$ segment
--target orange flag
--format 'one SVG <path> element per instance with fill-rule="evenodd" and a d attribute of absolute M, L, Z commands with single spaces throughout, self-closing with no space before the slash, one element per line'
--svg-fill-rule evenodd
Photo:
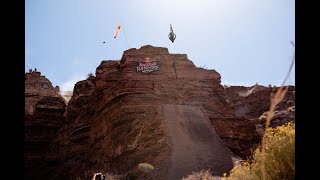
<path fill-rule="evenodd" d="M 114 38 L 116 38 L 118 34 L 118 33 L 120 30 L 121 26 L 118 24 L 117 28 L 114 34 Z"/>

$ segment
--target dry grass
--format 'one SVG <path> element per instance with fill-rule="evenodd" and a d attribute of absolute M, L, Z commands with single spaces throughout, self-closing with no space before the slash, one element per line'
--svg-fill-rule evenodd
<path fill-rule="evenodd" d="M 183 177 L 183 179 L 181 180 L 214 180 L 218 178 L 213 177 L 210 171 L 211 170 L 202 170 L 198 172 L 192 172 L 192 174 L 187 176 L 188 177 Z"/>
<path fill-rule="evenodd" d="M 265 153 L 266 149 L 266 133 L 269 127 L 271 119 L 273 118 L 275 109 L 278 104 L 283 100 L 288 89 L 288 86 L 284 86 L 289 76 L 294 64 L 295 60 L 295 51 L 287 74 L 281 86 L 277 91 L 276 94 L 271 94 L 271 102 L 269 110 L 267 114 L 266 121 L 265 131 L 266 131 L 264 136 L 262 140 L 262 145 L 261 149 L 262 155 L 262 163 L 261 167 L 262 173 L 262 180 L 266 180 L 266 172 L 265 161 L 266 157 Z M 291 40 L 291 44 L 295 47 L 294 43 Z"/>
<path fill-rule="evenodd" d="M 266 118 L 265 134 L 262 140 L 262 145 L 261 149 L 262 157 L 261 167 L 262 173 L 262 179 L 265 180 L 266 178 L 265 161 L 266 157 L 265 153 L 266 153 L 266 133 L 269 127 L 271 119 L 273 118 L 276 107 L 283 99 L 288 89 L 288 86 L 281 86 L 278 90 L 275 95 L 273 93 L 271 96 L 271 104 L 268 112 Z"/>
<path fill-rule="evenodd" d="M 294 124 L 293 126 L 289 124 L 288 128 L 280 127 L 275 130 L 283 136 L 279 136 L 274 133 L 269 133 L 275 131 L 269 129 L 270 122 L 274 115 L 277 105 L 282 101 L 286 94 L 288 90 L 288 86 L 284 86 L 289 76 L 294 64 L 295 58 L 295 53 L 294 53 L 291 64 L 289 68 L 288 72 L 281 86 L 275 94 L 271 94 L 271 102 L 270 106 L 269 111 L 265 113 L 258 118 L 261 120 L 266 118 L 265 128 L 265 132 L 262 141 L 261 147 L 257 149 L 254 155 L 254 162 L 250 164 L 247 162 L 241 166 L 234 168 L 231 172 L 230 179 L 260 179 L 264 180 L 269 179 L 295 179 L 294 172 Z M 291 44 L 295 47 L 294 43 L 292 41 Z M 276 138 L 281 137 L 280 140 Z M 282 163 L 288 163 L 285 165 Z"/>
<path fill-rule="evenodd" d="M 295 179 L 295 124 L 290 122 L 290 123 L 274 128 L 268 128 L 264 136 L 265 144 L 265 152 L 261 151 L 262 146 L 255 150 L 253 157 L 250 161 L 243 161 L 240 165 L 233 168 L 230 172 L 229 177 L 226 177 L 226 174 L 220 178 L 212 176 L 211 172 L 209 170 L 205 171 L 194 172 L 190 175 L 181 180 L 213 180 L 217 179 L 222 180 L 258 180 L 263 178 L 264 175 L 267 180 L 275 180 L 280 179 L 291 180 Z M 263 163 L 266 165 L 262 168 Z"/>

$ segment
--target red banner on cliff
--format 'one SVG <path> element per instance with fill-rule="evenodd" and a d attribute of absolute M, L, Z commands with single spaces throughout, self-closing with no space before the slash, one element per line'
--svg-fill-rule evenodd
<path fill-rule="evenodd" d="M 139 65 L 137 67 L 137 72 L 148 73 L 150 73 L 151 72 L 159 69 L 159 65 L 158 65 L 156 60 L 154 60 L 159 58 L 152 59 L 154 58 L 146 57 L 139 60 Z"/>

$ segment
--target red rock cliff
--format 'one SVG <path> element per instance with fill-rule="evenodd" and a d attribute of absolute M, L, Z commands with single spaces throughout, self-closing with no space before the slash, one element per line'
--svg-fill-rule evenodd
<path fill-rule="evenodd" d="M 61 97 L 59 96 L 49 80 L 43 76 L 42 77 L 40 72 L 34 72 L 30 73 L 26 73 L 25 76 L 25 165 L 26 171 L 25 177 L 29 179 L 41 179 L 43 171 L 49 171 L 49 163 L 46 157 L 46 153 L 49 149 L 49 144 L 51 143 L 57 132 L 63 123 L 64 119 L 63 114 L 65 110 L 65 104 Z"/>
<path fill-rule="evenodd" d="M 51 133 L 45 133 L 48 144 L 35 146 L 31 145 L 46 162 L 38 176 L 42 179 L 90 179 L 95 172 L 124 174 L 133 179 L 179 179 L 195 170 L 210 168 L 217 177 L 232 169 L 237 155 L 244 158 L 250 155 L 250 151 L 261 141 L 261 121 L 256 120 L 269 108 L 271 88 L 261 86 L 247 87 L 233 87 L 225 88 L 221 86 L 220 74 L 213 70 L 198 68 L 188 59 L 186 54 L 170 54 L 167 48 L 155 47 L 149 45 L 136 49 L 130 49 L 124 52 L 121 60 L 113 60 L 103 61 L 96 69 L 95 75 L 76 84 L 67 108 L 64 113 L 64 103 L 52 88 L 51 83 L 38 74 L 26 74 L 26 119 L 46 119 L 43 117 L 53 117 L 44 123 L 44 127 L 53 122 Z M 284 103 L 279 104 L 278 124 L 288 117 L 283 115 L 282 111 L 291 107 L 290 112 L 294 111 L 294 87 L 290 87 Z M 138 170 L 137 165 L 143 162 L 148 162 L 156 168 L 152 174 L 145 174 Z M 30 121 L 26 128 L 37 126 L 37 120 Z M 50 90 L 41 88 L 43 83 L 38 82 L 47 82 Z M 51 95 L 41 99 L 39 87 L 42 93 Z M 33 77 L 31 82 L 27 77 Z"/>
<path fill-rule="evenodd" d="M 69 102 L 66 114 L 66 122 L 59 131 L 52 148 L 51 159 L 63 159 L 54 171 L 61 176 L 76 177 L 89 177 L 95 171 L 111 172 L 120 174 L 128 172 L 129 176 L 145 179 L 165 179 L 180 178 L 184 175 L 191 172 L 197 168 L 212 168 L 217 176 L 233 168 L 232 154 L 222 143 L 219 137 L 215 134 L 215 130 L 210 127 L 209 117 L 218 117 L 233 116 L 233 111 L 226 101 L 224 89 L 220 83 L 220 76 L 216 71 L 198 68 L 189 60 L 185 54 L 170 54 L 166 48 L 162 48 L 150 46 L 145 46 L 138 49 L 132 49 L 125 51 L 120 61 L 103 61 L 96 70 L 96 77 L 79 82 L 75 85 L 73 96 Z M 175 154 L 180 147 L 174 143 L 176 137 L 184 135 L 177 133 L 170 123 L 176 123 L 167 120 L 177 118 L 188 119 L 189 124 L 184 119 L 181 123 L 181 131 L 189 131 L 184 143 L 193 146 L 197 141 L 202 150 L 193 147 L 195 150 L 190 149 L 185 150 L 185 158 L 190 158 L 190 162 L 184 164 L 195 162 L 194 166 L 184 167 L 179 170 L 174 170 L 175 163 L 181 161 L 179 154 Z M 146 176 L 137 170 L 137 165 L 142 162 L 149 162 L 155 166 L 155 172 Z M 206 151 L 205 148 L 212 150 L 212 154 L 202 160 L 195 159 L 191 160 L 196 153 Z M 147 69 L 143 65 L 149 63 L 156 67 L 153 72 L 146 73 L 140 72 Z M 196 131 L 198 126 L 203 128 L 203 134 L 201 138 Z M 205 145 L 207 141 L 214 141 L 217 146 Z M 209 158 L 220 163 L 205 163 Z M 138 69 L 139 65 L 144 68 Z M 194 133 L 193 138 L 190 133 Z"/>

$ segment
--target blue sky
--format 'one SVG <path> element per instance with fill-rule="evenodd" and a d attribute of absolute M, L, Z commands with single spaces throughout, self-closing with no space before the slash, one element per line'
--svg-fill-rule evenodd
<path fill-rule="evenodd" d="M 121 58 L 124 51 L 129 48 L 138 48 L 149 44 L 154 46 L 167 47 L 170 53 L 180 53 L 187 54 L 189 59 L 193 61 L 196 66 L 204 66 L 210 69 L 214 69 L 221 74 L 222 84 L 251 86 L 257 83 L 263 85 L 280 85 L 286 74 L 290 65 L 294 50 L 289 41 L 295 41 L 295 0 L 289 0 L 26 0 L 25 13 L 25 71 L 31 68 L 36 68 L 51 81 L 54 86 L 59 85 L 61 90 L 72 90 L 75 82 L 85 79 L 88 73 L 95 73 L 95 68 L 104 60 L 117 60 Z M 168 38 L 171 23 L 177 36 L 173 44 Z M 294 68 L 287 83 L 295 85 L 295 73 Z M 114 32 L 119 23 L 122 27 L 116 40 L 113 38 Z"/>

